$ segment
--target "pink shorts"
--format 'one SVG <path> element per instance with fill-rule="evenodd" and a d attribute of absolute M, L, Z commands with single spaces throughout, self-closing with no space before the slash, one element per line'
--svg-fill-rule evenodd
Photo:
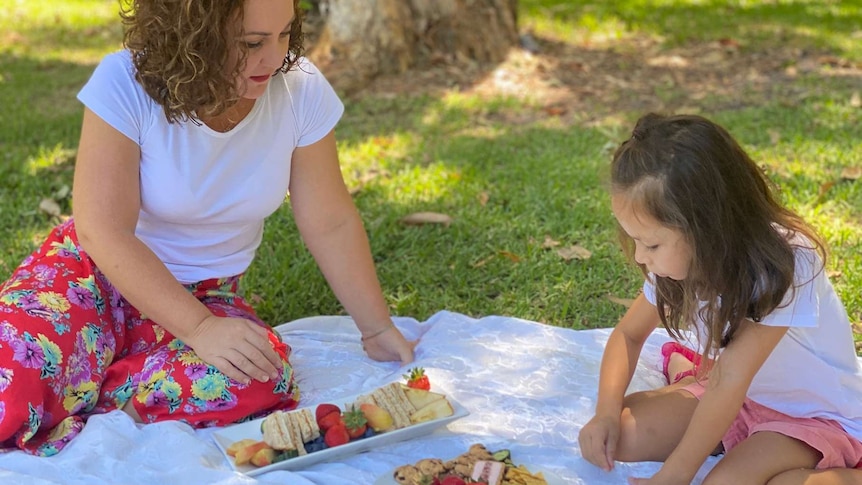
<path fill-rule="evenodd" d="M 846 432 L 840 424 L 833 420 L 818 418 L 805 418 L 793 417 L 767 407 L 749 399 L 745 399 L 741 410 L 722 439 L 722 444 L 727 452 L 738 444 L 755 433 L 763 431 L 772 431 L 799 440 L 821 453 L 822 457 L 816 466 L 817 469 L 838 468 L 862 468 L 862 443 Z M 705 391 L 704 381 L 699 381 L 681 388 L 700 399 Z"/>

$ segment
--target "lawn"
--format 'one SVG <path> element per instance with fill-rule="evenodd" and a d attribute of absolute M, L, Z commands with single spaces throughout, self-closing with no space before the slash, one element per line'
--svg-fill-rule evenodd
<path fill-rule="evenodd" d="M 478 316 L 500 313 L 575 329 L 613 326 L 641 285 L 640 275 L 621 257 L 605 187 L 609 150 L 623 139 L 636 117 L 648 110 L 698 112 L 726 125 L 778 185 L 781 198 L 820 230 L 832 248 L 828 272 L 854 323 L 862 321 L 862 130 L 860 100 L 862 82 L 862 7 L 852 1 L 618 1 L 520 0 L 520 24 L 541 49 L 534 55 L 518 50 L 500 65 L 460 71 L 443 82 L 428 72 L 381 80 L 365 91 L 345 97 L 346 113 L 337 131 L 344 175 L 366 224 L 382 284 L 393 314 L 423 320 L 442 309 Z M 4 279 L 59 219 L 71 212 L 70 188 L 81 113 L 75 94 L 101 57 L 120 47 L 121 33 L 114 0 L 65 0 L 47 8 L 47 2 L 0 0 L 0 245 L 0 274 Z M 263 318 L 273 324 L 309 315 L 343 313 L 298 237 L 287 205 L 270 219 L 258 258 L 247 274 L 244 288 Z M 406 215 L 429 211 L 451 216 L 451 224 L 408 225 L 401 222 Z M 587 250 L 572 258 L 561 249 Z"/>

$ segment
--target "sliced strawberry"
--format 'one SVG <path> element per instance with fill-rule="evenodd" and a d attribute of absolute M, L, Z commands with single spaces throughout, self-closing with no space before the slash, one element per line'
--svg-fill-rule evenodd
<path fill-rule="evenodd" d="M 344 424 L 338 424 L 325 431 L 324 440 L 328 447 L 333 447 L 342 445 L 347 443 L 351 440 Z"/>
<path fill-rule="evenodd" d="M 321 418 L 333 412 L 341 412 L 341 409 L 336 405 L 328 403 L 324 403 L 317 406 L 315 413 L 315 418 L 319 425 Z"/>
<path fill-rule="evenodd" d="M 333 427 L 339 425 L 344 425 L 341 413 L 339 412 L 332 412 L 324 416 L 318 421 L 318 425 L 320 429 L 324 432 Z"/>

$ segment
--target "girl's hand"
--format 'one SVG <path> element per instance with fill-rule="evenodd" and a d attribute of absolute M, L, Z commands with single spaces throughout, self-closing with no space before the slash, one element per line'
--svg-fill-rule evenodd
<path fill-rule="evenodd" d="M 215 367 L 226 376 L 236 381 L 247 384 L 253 379 L 263 382 L 279 379 L 283 368 L 283 363 L 270 342 L 267 329 L 251 321 L 242 318 L 220 317 L 211 314 L 199 324 L 192 335 L 184 342 L 189 345 L 204 362 Z"/>
<path fill-rule="evenodd" d="M 620 434 L 620 418 L 618 414 L 610 415 L 600 415 L 596 414 L 581 430 L 578 438 L 582 456 L 589 462 L 607 471 L 612 471 L 614 464 L 614 457 Z"/>
<path fill-rule="evenodd" d="M 394 325 L 391 329 L 381 333 L 371 338 L 367 338 L 362 341 L 363 349 L 370 358 L 377 361 L 401 361 L 402 366 L 411 363 L 414 358 L 414 349 L 418 342 L 416 341 L 407 341 Z"/>

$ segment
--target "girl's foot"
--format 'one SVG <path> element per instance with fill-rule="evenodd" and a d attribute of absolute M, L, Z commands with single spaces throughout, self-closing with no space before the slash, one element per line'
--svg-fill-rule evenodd
<path fill-rule="evenodd" d="M 700 362 L 700 355 L 695 351 L 675 341 L 671 341 L 666 343 L 662 346 L 661 351 L 663 358 L 663 373 L 667 380 L 668 384 L 673 384 L 685 377 L 695 375 L 696 369 Z"/>

